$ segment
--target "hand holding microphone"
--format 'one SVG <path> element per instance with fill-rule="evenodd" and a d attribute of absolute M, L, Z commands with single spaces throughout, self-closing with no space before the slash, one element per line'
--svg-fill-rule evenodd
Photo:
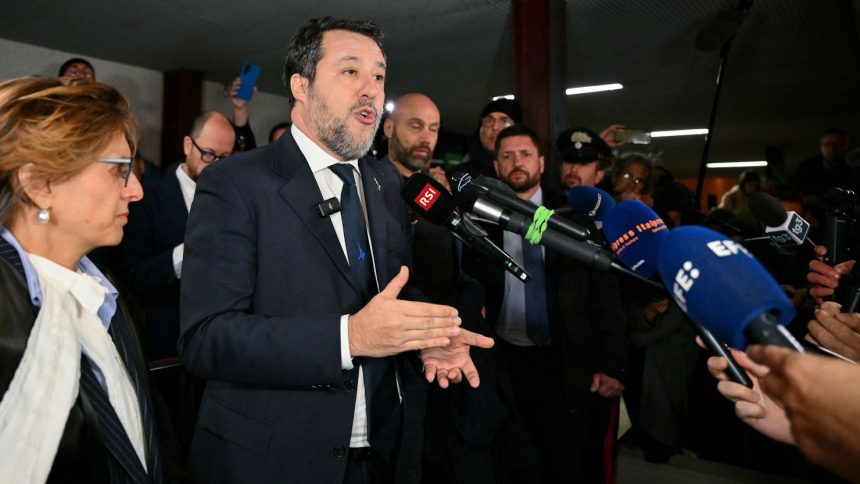
<path fill-rule="evenodd" d="M 786 349 L 772 346 L 753 346 L 748 349 L 748 356 L 755 363 L 768 369 L 760 379 L 763 396 L 784 408 L 794 442 L 807 458 L 846 479 L 856 482 L 860 473 L 860 440 L 856 439 L 860 431 L 860 367 L 836 359 L 792 352 Z"/>
<path fill-rule="evenodd" d="M 840 285 L 840 281 L 852 272 L 855 262 L 854 260 L 850 260 L 831 266 L 824 262 L 824 258 L 827 253 L 827 249 L 823 246 L 816 246 L 815 251 L 817 258 L 810 261 L 809 266 L 810 271 L 807 275 L 807 280 L 811 283 L 810 294 L 819 305 L 823 303 L 825 298 L 833 296 Z"/>
<path fill-rule="evenodd" d="M 761 389 L 761 380 L 770 370 L 766 367 L 751 361 L 747 354 L 738 350 L 731 350 L 731 354 L 737 363 L 749 376 L 751 380 L 751 385 L 746 386 L 730 380 L 727 358 L 712 356 L 707 361 L 708 370 L 719 382 L 717 386 L 718 392 L 735 405 L 735 413 L 739 419 L 767 437 L 788 444 L 794 444 L 790 423 L 783 409 Z M 704 348 L 704 343 L 697 338 L 697 343 Z"/>

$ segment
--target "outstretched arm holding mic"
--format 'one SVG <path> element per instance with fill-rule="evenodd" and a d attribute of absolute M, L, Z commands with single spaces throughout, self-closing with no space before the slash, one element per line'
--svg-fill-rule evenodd
<path fill-rule="evenodd" d="M 761 378 L 761 387 L 766 395 L 784 408 L 790 424 L 795 443 L 810 460 L 853 482 L 860 482 L 860 378 L 860 367 L 836 359 L 792 352 L 786 349 L 772 346 L 753 346 L 748 349 L 750 359 L 770 370 Z"/>
<path fill-rule="evenodd" d="M 767 437 L 788 444 L 795 444 L 791 429 L 790 423 L 782 407 L 762 391 L 760 380 L 769 372 L 768 368 L 750 360 L 747 354 L 738 350 L 730 350 L 734 359 L 750 376 L 752 383 L 751 388 L 730 380 L 730 376 L 727 372 L 728 364 L 726 357 L 711 356 L 707 361 L 708 371 L 720 381 L 717 387 L 718 391 L 726 398 L 735 404 L 735 413 L 739 419 Z M 697 344 L 704 348 L 704 344 L 701 339 L 697 338 Z"/>
<path fill-rule="evenodd" d="M 775 440 L 797 446 L 811 461 L 853 482 L 860 482 L 860 442 L 857 438 L 860 430 L 860 367 L 835 359 L 800 353 L 776 346 L 753 345 L 745 352 L 732 350 L 736 360 L 752 377 L 755 386 L 751 389 L 727 380 L 725 358 L 713 357 L 708 360 L 708 368 L 712 375 L 719 380 L 718 391 L 735 404 L 735 412 L 740 419 L 764 435 Z"/>

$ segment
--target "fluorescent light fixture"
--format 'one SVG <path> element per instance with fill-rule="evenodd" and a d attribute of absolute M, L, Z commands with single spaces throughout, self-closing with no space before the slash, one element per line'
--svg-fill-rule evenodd
<path fill-rule="evenodd" d="M 566 89 L 565 92 L 566 95 L 574 95 L 590 93 L 623 89 L 623 85 L 619 83 L 614 83 L 610 84 L 596 85 L 591 86 L 575 87 Z"/>
<path fill-rule="evenodd" d="M 740 161 L 738 162 L 721 162 L 707 163 L 707 168 L 742 168 L 759 167 L 763 167 L 768 165 L 768 161 Z"/>
<path fill-rule="evenodd" d="M 651 132 L 652 138 L 665 137 L 683 136 L 698 135 L 704 135 L 708 134 L 708 129 L 685 129 L 681 130 L 654 131 Z"/>
<path fill-rule="evenodd" d="M 597 85 L 568 88 L 564 91 L 566 95 L 573 95 L 590 93 L 608 91 L 623 89 L 623 85 L 619 83 L 612 83 L 610 84 Z M 495 96 L 491 98 L 494 101 L 500 99 L 515 99 L 514 94 L 506 94 L 508 95 Z"/>
<path fill-rule="evenodd" d="M 389 113 L 393 111 L 395 106 L 394 102 L 392 101 L 390 101 L 385 104 L 385 111 L 389 112 Z"/>

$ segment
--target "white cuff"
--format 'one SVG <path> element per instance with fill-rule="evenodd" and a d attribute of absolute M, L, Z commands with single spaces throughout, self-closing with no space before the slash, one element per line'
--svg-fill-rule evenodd
<path fill-rule="evenodd" d="M 173 265 L 174 269 L 177 279 L 181 279 L 182 265 L 183 258 L 184 252 L 184 242 L 173 249 L 172 256 Z"/>
<path fill-rule="evenodd" d="M 354 367 L 349 349 L 348 328 L 348 319 L 349 315 L 342 315 L 340 319 L 340 337 L 341 359 L 341 365 L 343 370 L 350 370 Z"/>

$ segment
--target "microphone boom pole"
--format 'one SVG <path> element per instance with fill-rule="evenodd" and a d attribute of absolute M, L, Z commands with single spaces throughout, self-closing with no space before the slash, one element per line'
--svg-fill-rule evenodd
<path fill-rule="evenodd" d="M 725 35 L 725 25 L 718 25 L 725 22 L 730 28 L 729 36 L 720 48 L 720 62 L 717 75 L 715 92 L 708 123 L 708 132 L 705 138 L 694 198 L 695 208 L 700 209 L 704 180 L 716 118 L 728 56 L 735 36 L 751 6 L 753 0 L 741 0 L 740 4 L 732 11 L 727 12 L 701 32 L 697 41 L 697 47 L 701 50 L 710 50 L 713 40 L 706 35 Z"/>

